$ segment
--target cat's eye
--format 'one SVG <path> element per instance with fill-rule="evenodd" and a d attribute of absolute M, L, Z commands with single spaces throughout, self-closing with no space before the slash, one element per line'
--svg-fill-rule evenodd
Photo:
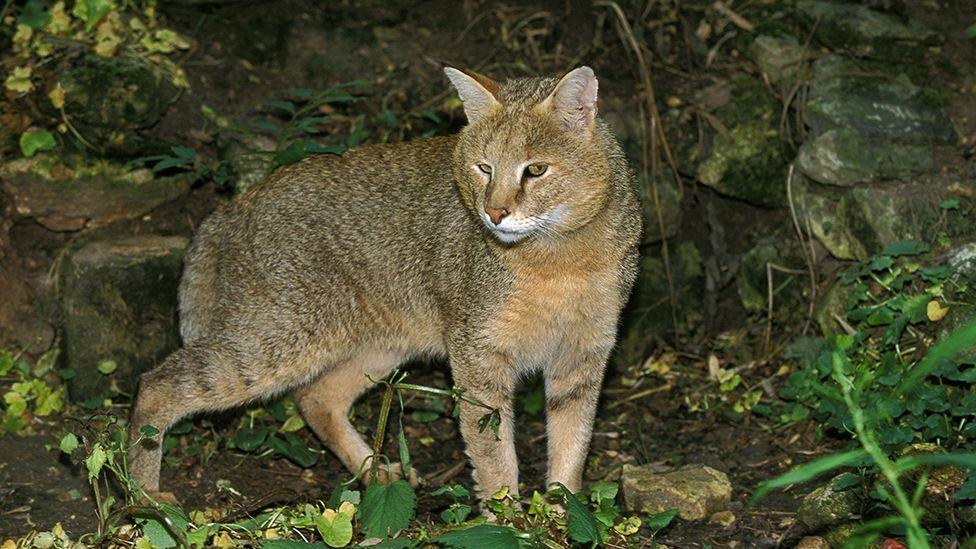
<path fill-rule="evenodd" d="M 528 166 L 525 171 L 525 174 L 532 177 L 537 177 L 541 176 L 547 172 L 548 165 L 540 163 L 536 163 Z"/>
<path fill-rule="evenodd" d="M 482 172 L 489 175 L 492 173 L 492 168 L 488 164 L 482 163 L 478 163 L 480 164 L 477 164 L 478 169 Z"/>

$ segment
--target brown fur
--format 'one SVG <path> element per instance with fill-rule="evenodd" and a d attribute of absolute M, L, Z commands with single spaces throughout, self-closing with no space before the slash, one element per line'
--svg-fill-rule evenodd
<path fill-rule="evenodd" d="M 634 280 L 641 225 L 635 180 L 614 138 L 595 116 L 596 78 L 584 67 L 558 81 L 550 78 L 520 79 L 502 84 L 448 70 L 465 103 L 470 123 L 459 135 L 353 149 L 341 157 L 319 155 L 286 167 L 216 212 L 202 225 L 188 253 L 179 299 L 184 346 L 143 377 L 132 415 L 130 437 L 137 438 L 140 425 L 150 424 L 164 431 L 181 418 L 202 411 L 224 409 L 292 390 L 309 425 L 351 472 L 368 463 L 371 450 L 347 420 L 351 404 L 371 385 L 366 376 L 378 379 L 409 358 L 447 356 L 457 385 L 502 413 L 500 441 L 476 426 L 484 410 L 461 403 L 460 424 L 481 498 L 505 486 L 517 491 L 518 475 L 514 444 L 513 397 L 520 376 L 541 369 L 546 383 L 549 443 L 549 479 L 579 490 L 603 371 L 615 339 L 618 317 Z M 160 435 L 134 445 L 129 465 L 135 478 L 149 491 L 159 490 Z M 488 205 L 501 205 L 511 213 L 497 228 L 483 214 Z M 530 178 L 520 168 L 528 161 L 545 163 L 549 168 L 542 177 Z M 478 163 L 492 163 L 491 176 L 478 169 Z"/>

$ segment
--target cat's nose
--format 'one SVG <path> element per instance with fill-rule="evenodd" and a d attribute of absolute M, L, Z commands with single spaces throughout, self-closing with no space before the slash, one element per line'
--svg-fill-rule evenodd
<path fill-rule="evenodd" d="M 492 222 L 496 225 L 500 224 L 503 219 L 510 214 L 509 210 L 505 208 L 496 208 L 486 206 L 485 211 L 489 216 Z"/>

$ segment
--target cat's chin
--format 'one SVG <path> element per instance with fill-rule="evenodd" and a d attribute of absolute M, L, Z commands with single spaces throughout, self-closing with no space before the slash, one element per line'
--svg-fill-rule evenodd
<path fill-rule="evenodd" d="M 497 228 L 491 228 L 490 230 L 495 237 L 496 238 L 503 243 L 508 244 L 514 244 L 526 238 L 532 231 L 514 231 Z"/>

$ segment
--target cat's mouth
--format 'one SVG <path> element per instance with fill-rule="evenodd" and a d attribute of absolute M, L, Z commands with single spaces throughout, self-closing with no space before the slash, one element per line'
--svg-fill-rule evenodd
<path fill-rule="evenodd" d="M 531 229 L 526 230 L 505 228 L 498 226 L 490 227 L 489 228 L 500 241 L 507 243 L 514 243 L 526 237 L 531 233 Z"/>

